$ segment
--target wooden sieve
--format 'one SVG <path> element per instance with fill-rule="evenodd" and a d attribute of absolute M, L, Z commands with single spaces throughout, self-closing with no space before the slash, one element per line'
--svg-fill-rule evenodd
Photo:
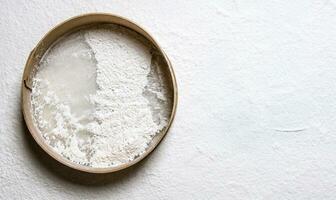
<path fill-rule="evenodd" d="M 22 84 L 22 111 L 27 126 L 33 138 L 44 151 L 59 162 L 74 169 L 91 173 L 108 173 L 121 170 L 136 164 L 152 152 L 166 134 L 172 123 L 176 112 L 177 102 L 177 86 L 175 77 L 172 66 L 167 56 L 162 49 L 149 33 L 135 23 L 122 17 L 105 13 L 92 13 L 88 14 L 80 15 L 67 20 L 53 28 L 41 39 L 37 45 L 31 52 L 26 63 L 23 75 Z M 65 158 L 61 155 L 55 152 L 45 141 L 45 140 L 33 121 L 33 116 L 31 106 L 31 86 L 32 76 L 41 58 L 51 45 L 60 38 L 65 35 L 89 25 L 97 25 L 100 24 L 115 24 L 123 26 L 137 32 L 151 42 L 154 47 L 161 53 L 165 63 L 167 73 L 167 77 L 170 82 L 173 96 L 173 103 L 169 121 L 166 127 L 160 132 L 155 135 L 145 152 L 135 159 L 127 163 L 115 166 L 104 168 L 99 168 L 84 166 L 73 162 Z"/>

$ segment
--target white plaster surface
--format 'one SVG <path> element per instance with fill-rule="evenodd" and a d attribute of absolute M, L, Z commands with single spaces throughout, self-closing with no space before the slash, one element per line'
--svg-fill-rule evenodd
<path fill-rule="evenodd" d="M 24 1 L 0 0 L 0 84 L 1 88 L 0 109 L 0 199 L 7 199 L 291 199 L 336 199 L 336 6 L 336 2 L 331 0 L 303 0 L 299 1 L 267 0 L 179 1 L 84 1 L 80 0 L 54 1 Z M 45 33 L 55 25 L 70 17 L 86 12 L 108 12 L 124 16 L 142 25 L 158 40 L 172 61 L 177 77 L 179 89 L 179 105 L 175 121 L 169 133 L 153 154 L 136 166 L 119 173 L 98 176 L 76 172 L 59 164 L 47 156 L 34 142 L 25 128 L 20 109 L 20 94 L 21 78 L 25 62 L 29 53 Z"/>

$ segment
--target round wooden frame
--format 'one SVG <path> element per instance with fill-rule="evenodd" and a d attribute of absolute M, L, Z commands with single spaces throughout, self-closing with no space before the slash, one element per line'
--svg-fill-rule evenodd
<path fill-rule="evenodd" d="M 172 66 L 167 56 L 162 49 L 149 33 L 135 23 L 122 17 L 105 13 L 92 13 L 81 15 L 71 18 L 56 26 L 45 35 L 31 52 L 26 63 L 23 75 L 22 84 L 22 111 L 27 126 L 33 138 L 44 151 L 59 162 L 74 169 L 91 173 L 108 173 L 118 171 L 134 165 L 143 159 L 154 150 L 154 149 L 160 142 L 166 134 L 172 123 L 176 112 L 177 102 L 177 87 L 176 80 Z M 65 34 L 66 34 L 79 29 L 84 26 L 98 24 L 103 24 L 101 23 L 117 24 L 128 28 L 142 35 L 152 43 L 162 55 L 167 66 L 173 91 L 173 105 L 171 115 L 167 127 L 155 136 L 149 146 L 145 153 L 144 153 L 132 161 L 115 167 L 101 168 L 88 167 L 72 162 L 55 152 L 49 145 L 45 143 L 43 136 L 39 132 L 33 121 L 33 116 L 31 112 L 31 83 L 32 75 L 36 65 L 39 61 L 45 52 L 54 42 Z"/>

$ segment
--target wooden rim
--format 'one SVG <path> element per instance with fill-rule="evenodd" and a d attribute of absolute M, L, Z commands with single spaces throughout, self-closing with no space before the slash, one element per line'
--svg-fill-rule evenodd
<path fill-rule="evenodd" d="M 156 148 L 166 134 L 171 126 L 172 123 L 175 116 L 177 104 L 177 87 L 176 78 L 170 61 L 167 56 L 159 45 L 150 34 L 134 22 L 119 16 L 106 13 L 91 13 L 87 14 L 76 16 L 61 23 L 52 29 L 41 39 L 37 45 L 31 52 L 27 60 L 23 74 L 21 90 L 22 96 L 22 110 L 25 121 L 30 133 L 34 139 L 43 150 L 52 157 L 61 163 L 71 168 L 85 172 L 94 173 L 108 173 L 118 171 L 134 165 L 143 159 Z M 118 24 L 135 31 L 150 41 L 157 49 L 161 53 L 168 68 L 173 91 L 173 105 L 170 118 L 166 128 L 156 135 L 151 142 L 145 153 L 142 154 L 134 160 L 130 162 L 113 167 L 102 168 L 88 167 L 73 162 L 65 158 L 56 152 L 47 144 L 33 121 L 33 117 L 31 111 L 31 76 L 35 67 L 47 49 L 58 39 L 65 34 L 73 31 L 87 25 L 101 24 L 100 23 Z"/>

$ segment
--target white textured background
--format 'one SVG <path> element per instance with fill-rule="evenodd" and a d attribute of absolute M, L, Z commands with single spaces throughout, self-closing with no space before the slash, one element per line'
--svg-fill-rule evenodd
<path fill-rule="evenodd" d="M 0 199 L 266 199 L 336 199 L 336 7 L 336 0 L 239 0 L 207 1 L 84 1 L 80 0 L 54 1 L 24 1 L 0 0 L 0 83 L 1 87 L 0 112 Z M 101 176 L 79 173 L 63 166 L 48 157 L 36 145 L 25 128 L 20 109 L 20 88 L 22 73 L 27 56 L 43 35 L 54 26 L 70 17 L 86 12 L 108 12 L 124 16 L 142 25 L 157 39 L 171 59 L 177 76 L 179 91 L 179 107 L 174 124 L 166 138 L 149 158 L 134 167 L 118 173 Z"/>

